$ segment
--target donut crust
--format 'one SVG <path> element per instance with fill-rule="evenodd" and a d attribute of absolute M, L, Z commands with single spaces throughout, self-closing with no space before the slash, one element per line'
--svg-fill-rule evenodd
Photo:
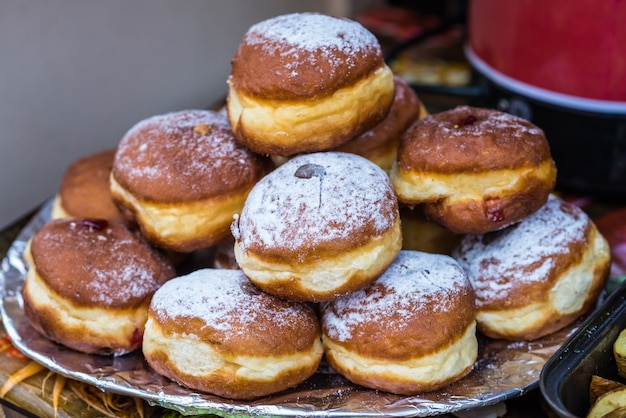
<path fill-rule="evenodd" d="M 415 91 L 400 77 L 394 75 L 394 86 L 395 90 L 394 97 L 390 110 L 385 119 L 369 130 L 335 149 L 335 151 L 348 152 L 363 156 L 381 167 L 384 171 L 389 172 L 397 156 L 397 150 L 401 135 L 418 119 L 427 116 L 428 112 Z"/>
<path fill-rule="evenodd" d="M 124 217 L 112 199 L 109 184 L 109 178 L 115 154 L 116 147 L 91 154 L 72 162 L 67 168 L 64 174 L 52 207 L 51 218 L 55 219 L 73 216 L 77 217 L 105 219 L 116 221 L 122 221 Z"/>
<path fill-rule="evenodd" d="M 355 383 L 371 388 L 400 394 L 411 395 L 442 388 L 468 374 L 477 358 L 478 347 L 476 332 L 474 293 L 466 274 L 459 264 L 449 256 L 404 250 L 380 279 L 364 289 L 323 305 L 322 310 L 322 328 L 326 359 L 333 369 Z"/>
<path fill-rule="evenodd" d="M 610 253 L 607 241 L 598 231 L 594 223 L 578 208 L 552 195 L 545 206 L 528 218 L 503 230 L 481 235 L 466 235 L 453 251 L 453 255 L 467 271 L 477 294 L 477 321 L 479 331 L 492 338 L 530 341 L 558 331 L 591 309 L 605 285 L 610 267 Z"/>
<path fill-rule="evenodd" d="M 426 217 L 456 233 L 483 233 L 500 229 L 519 221 L 539 209 L 546 201 L 556 182 L 556 167 L 543 131 L 530 122 L 495 110 L 463 106 L 419 119 L 402 137 L 397 160 L 389 173 L 399 199 L 404 204 L 421 206 Z"/>
<path fill-rule="evenodd" d="M 384 61 L 381 48 L 375 36 L 355 21 L 312 13 L 294 13 L 275 17 L 255 24 L 245 34 L 231 62 L 231 73 L 228 78 L 227 110 L 232 129 L 238 140 L 257 153 L 287 157 L 301 153 L 322 151 L 336 147 L 361 134 L 383 120 L 390 108 L 394 95 L 393 74 Z"/>
<path fill-rule="evenodd" d="M 106 355 L 121 355 L 140 348 L 151 296 L 158 287 L 174 276 L 173 266 L 164 256 L 130 231 L 120 222 L 109 223 L 70 217 L 48 222 L 29 241 L 25 255 L 29 267 L 22 292 L 25 313 L 35 329 L 52 340 L 82 352 Z"/>
<path fill-rule="evenodd" d="M 184 386 L 230 399 L 252 399 L 272 394 L 297 385 L 307 379 L 317 370 L 323 354 L 319 321 L 313 309 L 307 305 L 288 301 L 263 293 L 246 279 L 240 270 L 201 269 L 187 276 L 174 279 L 155 294 L 147 322 L 143 348 L 144 356 L 154 370 Z M 189 283 L 190 288 L 201 297 L 185 298 L 184 307 L 175 285 Z M 231 281 L 224 289 L 223 280 Z M 220 298 L 225 301 L 212 303 Z"/>
<path fill-rule="evenodd" d="M 177 252 L 188 253 L 201 248 L 207 248 L 227 238 L 232 216 L 240 210 L 251 187 L 272 168 L 271 161 L 258 155 L 236 142 L 225 114 L 207 110 L 185 110 L 154 116 L 139 122 L 127 132 L 118 147 L 110 177 L 110 188 L 114 201 L 122 210 L 128 222 L 137 225 L 144 236 L 154 245 Z"/>
<path fill-rule="evenodd" d="M 280 166 L 254 186 L 240 215 L 235 218 L 231 228 L 235 241 L 235 258 L 250 280 L 268 293 L 294 300 L 316 302 L 333 299 L 340 295 L 364 286 L 377 278 L 393 260 L 401 248 L 402 240 L 398 203 L 386 173 L 372 162 L 358 155 L 338 152 L 323 152 L 297 156 Z"/>

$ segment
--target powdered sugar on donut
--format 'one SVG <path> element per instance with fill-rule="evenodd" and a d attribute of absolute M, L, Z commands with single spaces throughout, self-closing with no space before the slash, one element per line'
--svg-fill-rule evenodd
<path fill-rule="evenodd" d="M 341 51 L 348 60 L 347 64 L 354 67 L 356 64 L 353 57 L 357 54 L 367 49 L 380 51 L 380 46 L 376 37 L 357 22 L 347 19 L 333 17 L 315 13 L 294 13 L 279 16 L 260 22 L 250 27 L 245 37 L 245 42 L 251 45 L 260 44 L 270 54 L 277 53 L 276 45 L 281 45 L 280 53 L 291 58 L 289 61 L 293 71 L 293 76 L 297 76 L 297 68 L 302 65 L 316 66 L 315 56 L 312 52 L 322 52 L 322 57 L 327 63 L 341 58 L 336 55 L 336 51 Z M 342 57 L 340 62 L 335 62 L 336 66 L 346 64 Z"/>
<path fill-rule="evenodd" d="M 115 231 L 110 227 L 99 228 L 90 227 L 87 221 L 73 221 L 69 219 L 57 221 L 52 229 L 53 224 L 41 229 L 37 237 L 37 250 L 48 252 L 41 255 L 43 266 L 37 265 L 51 281 L 54 277 L 55 282 L 61 282 L 61 286 L 71 289 L 80 299 L 103 306 L 118 305 L 122 302 L 137 304 L 150 297 L 172 273 L 153 257 L 153 250 L 144 242 L 134 237 L 130 231 L 124 232 L 120 226 Z"/>
<path fill-rule="evenodd" d="M 526 138 L 536 136 L 542 141 L 544 137 L 544 132 L 536 126 L 525 120 L 510 114 L 489 109 L 473 108 L 466 106 L 460 106 L 445 113 L 436 114 L 429 117 L 435 119 L 440 126 L 441 132 L 447 136 L 455 137 L 492 135 L 501 136 L 507 135 L 519 138 Z"/>
<path fill-rule="evenodd" d="M 202 195 L 203 191 L 212 190 L 216 184 L 223 184 L 226 180 L 221 177 L 230 171 L 225 167 L 236 167 L 229 169 L 240 173 L 240 178 L 247 178 L 254 165 L 251 161 L 252 153 L 234 139 L 227 117 L 223 113 L 204 110 L 186 110 L 153 116 L 139 122 L 129 130 L 119 144 L 113 167 L 116 178 L 123 177 L 124 182 L 134 186 L 150 184 L 162 191 L 155 195 L 166 200 L 176 196 L 165 196 L 161 193 L 188 195 Z M 229 184 L 235 183 L 238 179 L 228 179 Z"/>
<path fill-rule="evenodd" d="M 326 334 L 335 341 L 346 341 L 352 338 L 353 334 L 359 332 L 359 326 L 369 323 L 385 323 L 390 329 L 400 332 L 417 312 L 425 312 L 429 309 L 437 313 L 447 312 L 453 309 L 454 300 L 450 296 L 470 287 L 465 271 L 461 267 L 453 258 L 443 255 L 403 250 L 382 276 L 369 287 L 332 301 L 323 311 L 323 323 Z"/>
<path fill-rule="evenodd" d="M 270 308 L 270 303 L 278 299 L 260 291 L 250 283 L 241 270 L 219 269 L 207 269 L 197 270 L 184 276 L 172 279 L 163 285 L 154 295 L 151 302 L 151 309 L 159 315 L 173 319 L 180 318 L 199 318 L 209 327 L 216 330 L 226 332 L 248 332 L 252 327 L 259 326 L 263 321 L 259 320 L 259 316 L 271 316 L 274 326 L 287 328 L 295 321 L 301 320 L 302 306 L 289 302 L 282 302 L 281 309 L 274 306 Z"/>
<path fill-rule="evenodd" d="M 249 194 L 239 219 L 233 226 L 233 233 L 244 251 L 252 242 L 267 248 L 284 248 L 292 250 L 309 246 L 314 242 L 341 240 L 350 240 L 352 236 L 370 230 L 373 234 L 373 238 L 387 230 L 395 224 L 397 212 L 397 201 L 387 174 L 372 162 L 354 154 L 334 152 L 325 152 L 298 156 L 283 164 L 257 183 Z"/>
<path fill-rule="evenodd" d="M 568 253 L 568 244 L 585 240 L 586 229 L 589 223 L 589 217 L 579 208 L 551 195 L 545 205 L 536 212 L 518 223 L 505 229 L 483 235 L 468 235 L 464 237 L 458 247 L 453 251 L 453 255 L 466 270 L 476 293 L 478 307 L 489 301 L 506 300 L 513 289 L 518 289 L 520 285 L 547 280 L 549 274 L 555 267 L 553 257 Z"/>

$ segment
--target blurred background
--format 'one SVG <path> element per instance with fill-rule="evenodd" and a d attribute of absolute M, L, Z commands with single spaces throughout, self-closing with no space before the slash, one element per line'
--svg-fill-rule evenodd
<path fill-rule="evenodd" d="M 189 108 L 207 108 L 223 102 L 226 95 L 230 61 L 246 30 L 255 22 L 280 14 L 299 11 L 314 11 L 356 19 L 378 36 L 387 60 L 394 73 L 409 81 L 431 113 L 464 104 L 496 108 L 529 119 L 545 130 L 557 165 L 559 190 L 626 200 L 626 82 L 626 27 L 618 20 L 626 14 L 626 2 L 539 0 L 504 2 L 497 0 L 245 0 L 187 0 L 179 3 L 170 0 L 98 1 L 64 0 L 35 3 L 16 0 L 0 0 L 0 229 L 53 196 L 68 165 L 76 159 L 117 144 L 125 132 L 137 122 L 152 115 Z"/>

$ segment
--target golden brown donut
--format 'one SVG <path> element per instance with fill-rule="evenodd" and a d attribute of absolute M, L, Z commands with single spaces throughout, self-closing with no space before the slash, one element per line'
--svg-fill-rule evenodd
<path fill-rule="evenodd" d="M 550 153 L 550 148 L 543 131 L 529 121 L 492 109 L 460 106 L 450 110 L 430 115 L 415 122 L 401 138 L 397 160 L 391 170 L 390 175 L 400 202 L 410 205 L 422 205 L 427 218 L 457 233 L 483 233 L 503 228 L 521 220 L 541 207 L 554 187 L 556 179 L 556 167 Z"/>
<path fill-rule="evenodd" d="M 463 235 L 454 233 L 438 224 L 425 218 L 419 207 L 411 208 L 404 206 L 400 206 L 400 215 L 402 227 L 403 243 L 402 249 L 407 250 L 412 250 L 432 253 L 449 255 L 459 242 Z"/>
<path fill-rule="evenodd" d="M 376 37 L 356 21 L 313 13 L 294 13 L 277 16 L 257 23 L 248 29 L 231 62 L 231 73 L 228 78 L 227 112 L 237 139 L 257 153 L 272 155 L 289 156 L 301 153 L 327 150 L 340 145 L 371 128 L 385 117 L 391 105 L 394 94 L 393 74 L 384 61 L 380 45 Z"/>
<path fill-rule="evenodd" d="M 385 119 L 369 130 L 335 149 L 337 151 L 354 153 L 362 156 L 377 164 L 388 173 L 396 158 L 400 136 L 418 119 L 428 115 L 427 111 L 417 94 L 401 77 L 394 76 L 395 93 L 391 108 Z"/>
<path fill-rule="evenodd" d="M 370 388 L 401 394 L 412 395 L 441 388 L 465 376 L 471 369 L 477 359 L 478 347 L 475 317 L 474 292 L 463 269 L 453 258 L 443 255 L 403 250 L 385 273 L 368 287 L 322 305 L 322 334 L 326 359 L 332 368 L 353 382 Z"/>
<path fill-rule="evenodd" d="M 112 148 L 97 152 L 78 159 L 71 163 L 65 171 L 58 191 L 53 203 L 51 218 L 56 219 L 70 216 L 87 218 L 108 219 L 114 221 L 120 221 L 124 219 L 122 214 L 113 201 L 110 190 L 109 180 L 116 149 Z"/>
<path fill-rule="evenodd" d="M 226 117 L 223 113 L 207 110 L 184 110 L 151 117 L 138 123 L 129 130 L 120 142 L 114 161 L 110 180 L 112 197 L 123 210 L 127 218 L 138 225 L 142 234 L 154 245 L 176 252 L 186 253 L 215 245 L 229 236 L 229 229 L 233 214 L 239 212 L 249 191 L 255 183 L 271 169 L 270 161 L 253 153 L 235 140 Z"/>
<path fill-rule="evenodd" d="M 387 174 L 371 161 L 354 154 L 334 152 L 322 152 L 296 156 L 277 168 L 258 183 L 250 193 L 241 212 L 232 225 L 232 231 L 235 238 L 235 256 L 239 265 L 252 282 L 268 293 L 294 300 L 315 302 L 332 299 L 365 286 L 380 276 L 401 249 L 402 240 L 398 204 Z"/>
<path fill-rule="evenodd" d="M 127 228 L 122 222 L 68 217 L 50 221 L 37 231 L 30 241 L 25 254 L 28 265 L 23 291 L 24 311 L 34 328 L 47 337 L 61 344 L 81 352 L 104 355 L 123 355 L 140 347 L 151 297 L 158 287 L 174 276 L 174 269 L 166 258 Z"/>
<path fill-rule="evenodd" d="M 532 340 L 552 333 L 568 325 L 591 308 L 604 288 L 610 267 L 610 255 L 608 243 L 585 213 L 576 206 L 551 195 L 546 204 L 536 212 L 520 222 L 501 230 L 485 234 L 466 235 L 454 250 L 452 254 L 466 270 L 476 293 L 478 329 L 487 336 L 512 340 Z"/>
<path fill-rule="evenodd" d="M 251 284 L 240 270 L 224 269 L 201 269 L 169 281 L 156 292 L 152 300 L 143 343 L 143 353 L 149 365 L 157 372 L 186 387 L 232 399 L 251 399 L 269 395 L 297 385 L 307 379 L 317 370 L 323 354 L 319 319 L 311 308 L 304 303 L 292 302 L 266 294 Z"/>

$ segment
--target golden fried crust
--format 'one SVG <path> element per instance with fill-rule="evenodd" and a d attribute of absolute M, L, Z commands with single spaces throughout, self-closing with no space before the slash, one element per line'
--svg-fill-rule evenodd
<path fill-rule="evenodd" d="M 312 13 L 295 13 L 276 17 L 256 24 L 247 31 L 232 61 L 232 69 L 227 81 L 229 88 L 227 103 L 227 112 L 234 133 L 238 140 L 257 153 L 287 157 L 301 153 L 322 151 L 334 148 L 363 133 L 384 119 L 390 108 L 394 95 L 393 73 L 383 60 L 381 48 L 375 36 L 355 21 Z"/>
<path fill-rule="evenodd" d="M 152 244 L 170 250 L 185 253 L 214 245 L 228 237 L 233 214 L 239 212 L 251 187 L 273 167 L 270 159 L 255 154 L 235 140 L 224 112 L 197 110 L 185 110 L 147 118 L 131 128 L 119 144 L 110 178 L 110 189 L 114 200 L 122 210 L 129 223 L 137 224 L 142 233 Z"/>
<path fill-rule="evenodd" d="M 313 374 L 319 365 L 323 352 L 319 320 L 310 306 L 280 299 L 262 292 L 247 280 L 240 270 L 203 269 L 170 281 L 156 293 L 152 301 L 144 339 L 143 350 L 147 361 L 155 371 L 187 387 L 233 399 L 250 399 L 275 393 L 301 383 Z"/>
<path fill-rule="evenodd" d="M 396 226 L 399 211 L 397 199 L 387 176 L 380 168 L 362 157 L 347 153 L 323 152 L 297 156 L 279 167 L 256 184 L 248 197 L 239 217 L 233 225 L 233 233 L 243 251 L 259 255 L 265 259 L 286 263 L 311 261 L 353 249 L 368 243 Z"/>
<path fill-rule="evenodd" d="M 78 218 L 64 218 L 46 223 L 32 238 L 29 244 L 33 267 L 52 292 L 78 306 L 89 307 L 98 306 L 124 309 L 142 305 L 156 289 L 174 275 L 174 269 L 168 260 L 159 252 L 151 247 L 141 238 L 134 234 L 122 223 Z"/>
<path fill-rule="evenodd" d="M 122 355 L 140 347 L 151 297 L 158 287 L 175 275 L 173 267 L 162 255 L 132 233 L 121 223 L 110 223 L 103 220 L 87 220 L 80 218 L 64 218 L 46 223 L 30 240 L 24 255 L 29 267 L 22 293 L 25 313 L 35 329 L 55 341 L 82 352 L 107 355 Z"/>
<path fill-rule="evenodd" d="M 463 235 L 454 233 L 438 224 L 425 218 L 419 207 L 410 208 L 402 205 L 400 212 L 403 239 L 402 242 L 402 249 L 407 250 L 413 250 L 439 254 L 449 255 L 459 242 Z"/>
<path fill-rule="evenodd" d="M 555 185 L 557 172 L 543 131 L 527 121 L 495 110 L 463 106 L 420 119 L 402 136 L 397 159 L 389 173 L 399 200 L 408 205 L 420 205 L 427 218 L 457 233 L 484 233 L 500 229 L 519 221 L 537 210 L 544 204 Z"/>
<path fill-rule="evenodd" d="M 236 142 L 229 125 L 227 117 L 223 113 L 206 110 L 184 110 L 151 117 L 139 122 L 126 133 L 118 146 L 111 173 L 112 178 L 136 198 L 143 201 L 167 204 L 193 202 L 204 199 L 214 198 L 250 187 L 271 168 L 267 159 L 260 157 Z"/>
<path fill-rule="evenodd" d="M 475 333 L 475 295 L 465 272 L 455 260 L 448 256 L 410 251 L 402 251 L 386 272 L 375 282 L 366 288 L 323 305 L 322 321 L 324 342 L 328 361 L 340 372 L 366 386 L 403 393 L 408 393 L 436 387 L 457 379 L 468 372 L 477 356 L 477 345 Z M 438 360 L 447 359 L 436 373 L 423 371 L 433 366 Z"/>
<path fill-rule="evenodd" d="M 384 65 L 381 48 L 375 36 L 358 23 L 349 19 L 332 17 L 314 13 L 295 13 L 275 17 L 258 23 L 248 29 L 231 62 L 232 70 L 228 81 L 234 89 L 246 95 L 268 100 L 293 101 L 316 99 L 329 96 L 338 90 L 353 85 Z"/>
<path fill-rule="evenodd" d="M 55 219 L 62 217 L 74 216 L 78 217 L 106 219 L 117 221 L 122 221 L 123 217 L 112 198 L 109 185 L 109 177 L 112 167 L 116 148 L 98 152 L 79 159 L 70 164 L 63 175 L 51 217 Z"/>
<path fill-rule="evenodd" d="M 532 340 L 556 331 L 567 325 L 590 309 L 605 285 L 610 265 L 609 246 L 591 220 L 578 208 L 551 195 L 545 206 L 519 223 L 502 230 L 480 235 L 466 235 L 453 251 L 453 255 L 467 271 L 477 296 L 477 317 L 479 330 L 490 337 L 517 340 Z"/>
<path fill-rule="evenodd" d="M 395 91 L 393 103 L 385 119 L 366 132 L 335 149 L 335 151 L 350 152 L 364 157 L 375 163 L 388 172 L 396 158 L 400 137 L 417 119 L 425 117 L 428 113 L 423 104 L 413 89 L 400 77 L 394 75 L 394 85 Z"/>
<path fill-rule="evenodd" d="M 298 156 L 286 162 L 260 181 L 250 193 L 241 213 L 232 225 L 231 230 L 235 239 L 235 256 L 239 265 L 253 282 L 270 293 L 300 300 L 318 301 L 325 300 L 367 284 L 380 275 L 400 250 L 402 240 L 397 200 L 386 173 L 373 163 L 362 157 L 350 153 L 326 152 Z"/>
<path fill-rule="evenodd" d="M 400 170 L 411 170 L 421 172 L 433 172 L 441 174 L 464 173 L 482 173 L 486 171 L 538 166 L 547 160 L 551 160 L 550 148 L 544 133 L 540 128 L 530 122 L 506 113 L 490 109 L 467 106 L 460 106 L 450 110 L 430 115 L 417 121 L 402 138 L 398 156 L 398 163 Z"/>
<path fill-rule="evenodd" d="M 100 307 L 87 307 L 75 304 L 70 300 L 61 297 L 51 291 L 35 271 L 29 271 L 22 294 L 24 311 L 32 326 L 42 334 L 54 341 L 81 352 L 102 355 L 122 355 L 135 350 L 141 346 L 144 327 L 148 315 L 149 297 L 141 303 L 130 308 Z"/>

